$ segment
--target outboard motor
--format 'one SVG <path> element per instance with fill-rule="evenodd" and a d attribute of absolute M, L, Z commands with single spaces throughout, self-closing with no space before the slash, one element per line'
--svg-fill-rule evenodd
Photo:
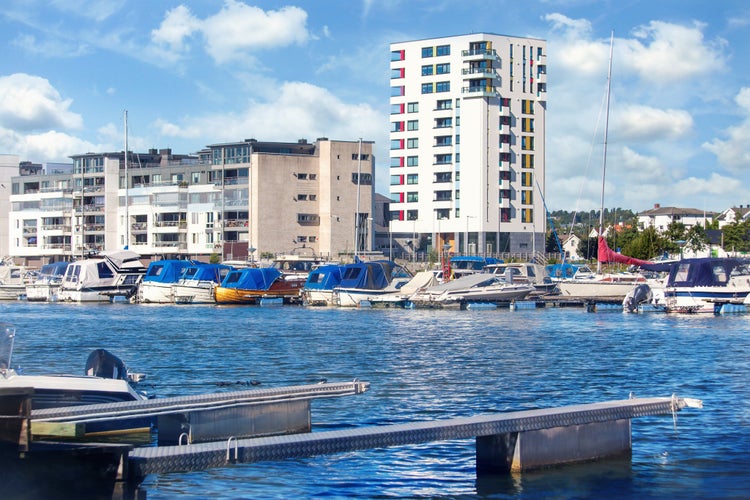
<path fill-rule="evenodd" d="M 623 306 L 626 311 L 631 313 L 636 311 L 639 304 L 651 301 L 653 296 L 651 288 L 646 284 L 638 284 L 626 296 L 623 302 Z"/>
<path fill-rule="evenodd" d="M 116 356 L 104 349 L 96 349 L 88 357 L 86 364 L 85 375 L 106 378 L 128 380 L 128 375 L 125 364 Z"/>

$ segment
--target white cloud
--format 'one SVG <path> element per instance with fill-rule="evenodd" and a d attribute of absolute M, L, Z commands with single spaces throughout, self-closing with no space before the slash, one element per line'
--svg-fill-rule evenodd
<path fill-rule="evenodd" d="M 742 122 L 735 126 L 728 127 L 725 132 L 727 139 L 723 140 L 717 138 L 712 141 L 703 143 L 702 147 L 715 155 L 720 163 L 731 171 L 737 172 L 750 170 L 750 87 L 743 87 L 734 99 L 737 104 L 744 113 L 744 118 Z"/>
<path fill-rule="evenodd" d="M 43 130 L 59 128 L 72 129 L 82 128 L 83 121 L 81 115 L 69 111 L 72 100 L 63 98 L 47 79 L 22 73 L 17 73 L 7 76 L 0 77 L 0 127 L 11 128 L 23 131 Z"/>
<path fill-rule="evenodd" d="M 387 121 L 374 109 L 367 105 L 345 103 L 325 89 L 304 82 L 288 82 L 281 85 L 271 101 L 251 102 L 240 112 L 188 118 L 183 126 L 165 121 L 159 123 L 161 134 L 169 137 L 192 138 L 204 138 L 207 142 L 233 141 L 239 138 L 254 137 L 260 140 L 291 141 L 303 138 L 312 140 L 323 136 L 339 140 L 355 140 L 361 137 L 366 140 L 375 140 L 377 144 L 384 145 L 387 141 Z"/>
<path fill-rule="evenodd" d="M 683 110 L 669 109 L 658 109 L 647 106 L 633 104 L 625 106 L 623 110 L 618 110 L 618 114 L 613 122 L 613 126 L 617 131 L 618 138 L 641 141 L 646 140 L 650 142 L 660 140 L 672 140 L 681 138 L 690 132 L 693 126 L 693 120 L 689 113 Z"/>
<path fill-rule="evenodd" d="M 203 21 L 202 30 L 206 40 L 206 50 L 217 63 L 224 63 L 239 58 L 244 58 L 244 51 L 251 51 L 263 48 L 278 48 L 297 43 L 303 43 L 311 37 L 306 28 L 307 13 L 298 7 L 284 7 L 275 11 L 264 11 L 257 7 L 250 6 L 236 0 L 227 0 L 221 11 Z"/>
<path fill-rule="evenodd" d="M 634 39 L 622 40 L 625 46 L 617 52 L 622 58 L 622 64 L 628 66 L 638 74 L 641 79 L 660 86 L 674 86 L 676 80 L 686 80 L 701 75 L 710 75 L 724 69 L 726 62 L 725 49 L 728 42 L 718 38 L 712 41 L 705 41 L 703 34 L 704 25 L 696 22 L 691 26 L 685 26 L 652 20 L 649 24 L 638 27 L 633 33 Z"/>
<path fill-rule="evenodd" d="M 158 45 L 168 47 L 169 51 L 180 53 L 189 50 L 189 46 L 185 43 L 185 39 L 191 37 L 196 31 L 200 29 L 200 20 L 193 16 L 189 9 L 183 5 L 181 5 L 169 11 L 168 11 L 164 19 L 158 29 L 152 30 L 151 35 L 152 41 Z"/>

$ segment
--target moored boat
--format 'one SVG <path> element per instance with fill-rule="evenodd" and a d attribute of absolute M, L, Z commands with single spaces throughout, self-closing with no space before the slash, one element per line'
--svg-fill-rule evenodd
<path fill-rule="evenodd" d="M 508 302 L 525 298 L 535 290 L 531 284 L 515 283 L 508 283 L 500 276 L 488 273 L 474 273 L 469 275 L 427 288 L 411 296 L 409 300 L 417 307 L 444 307 L 460 305 L 469 302 Z"/>
<path fill-rule="evenodd" d="M 535 289 L 532 295 L 546 295 L 558 292 L 557 285 L 551 279 L 543 265 L 531 262 L 514 262 L 512 263 L 504 263 L 492 264 L 485 266 L 484 271 L 485 272 L 502 276 L 506 282 L 531 284 Z"/>
<path fill-rule="evenodd" d="M 67 260 L 43 265 L 37 277 L 33 282 L 26 285 L 26 299 L 29 301 L 39 302 L 48 301 L 50 302 L 58 300 L 58 295 L 62 280 L 69 264 Z"/>
<path fill-rule="evenodd" d="M 150 263 L 138 287 L 137 300 L 142 303 L 170 303 L 174 302 L 173 293 L 173 286 L 180 278 L 184 270 L 189 267 L 196 265 L 195 261 L 187 260 L 165 259 L 166 260 L 155 261 Z"/>
<path fill-rule="evenodd" d="M 215 299 L 218 304 L 258 304 L 264 299 L 280 299 L 284 302 L 294 302 L 299 300 L 303 283 L 297 281 L 287 282 L 276 268 L 267 267 L 263 268 L 248 268 L 230 271 L 219 286 L 215 290 Z"/>
<path fill-rule="evenodd" d="M 370 300 L 380 295 L 395 291 L 412 278 L 411 273 L 403 267 L 390 260 L 358 261 L 344 266 L 341 283 L 333 289 L 333 304 L 342 307 L 356 307 L 364 300 Z"/>
<path fill-rule="evenodd" d="M 135 390 L 131 384 L 130 375 L 122 360 L 103 349 L 97 349 L 90 354 L 86 362 L 85 375 L 28 375 L 18 373 L 11 363 L 16 332 L 13 325 L 6 323 L 0 323 L 0 388 L 32 388 L 33 392 L 31 399 L 32 410 L 139 400 L 147 399 L 146 395 Z M 96 435 L 147 432 L 152 428 L 152 419 L 147 416 L 124 420 L 86 423 L 85 435 Z"/>
<path fill-rule="evenodd" d="M 330 264 L 321 266 L 310 271 L 301 292 L 301 296 L 303 305 L 314 306 L 330 306 L 334 305 L 333 296 L 333 289 L 340 284 L 343 276 L 344 265 Z"/>
<path fill-rule="evenodd" d="M 221 264 L 196 264 L 185 269 L 177 282 L 172 285 L 172 293 L 174 302 L 180 304 L 198 304 L 215 303 L 215 290 L 230 271 L 235 270 L 232 266 Z"/>
<path fill-rule="evenodd" d="M 102 253 L 96 257 L 85 259 L 71 263 L 67 269 L 60 288 L 59 297 L 61 301 L 78 302 L 109 302 L 119 297 L 129 300 L 135 295 L 139 284 L 146 271 L 140 259 L 140 255 L 132 251 L 125 250 Z"/>
<path fill-rule="evenodd" d="M 11 259 L 3 259 L 0 263 L 0 300 L 16 300 L 24 296 L 26 292 L 26 286 L 30 281 L 28 274 L 30 270 L 24 266 L 15 265 Z"/>

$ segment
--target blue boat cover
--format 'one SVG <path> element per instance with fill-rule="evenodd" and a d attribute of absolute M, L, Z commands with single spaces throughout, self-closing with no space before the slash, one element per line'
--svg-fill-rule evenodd
<path fill-rule="evenodd" d="M 670 287 L 722 286 L 726 285 L 731 275 L 740 274 L 749 274 L 748 261 L 734 258 L 708 258 L 685 259 L 672 263 L 667 284 Z"/>
<path fill-rule="evenodd" d="M 180 280 L 205 281 L 212 281 L 219 284 L 227 274 L 235 268 L 224 264 L 217 264 L 195 263 L 195 265 L 185 268 L 180 276 Z"/>
<path fill-rule="evenodd" d="M 392 261 L 386 260 L 375 260 L 377 261 L 360 262 L 344 265 L 340 288 L 349 288 L 375 290 L 380 290 L 387 287 L 395 273 L 399 272 L 402 269 Z"/>
<path fill-rule="evenodd" d="M 179 280 L 181 275 L 185 268 L 195 265 L 196 262 L 189 260 L 174 260 L 169 259 L 159 261 L 151 262 L 142 281 L 147 282 L 175 283 Z"/>
<path fill-rule="evenodd" d="M 222 288 L 227 288 L 245 290 L 267 290 L 281 274 L 278 269 L 271 267 L 266 267 L 262 268 L 248 268 L 230 271 L 221 283 Z"/>
<path fill-rule="evenodd" d="M 312 270 L 309 274 L 303 289 L 310 290 L 331 290 L 340 284 L 342 279 L 344 266 L 331 264 L 332 265 L 324 265 Z"/>
<path fill-rule="evenodd" d="M 546 271 L 547 275 L 553 278 L 573 278 L 573 277 L 580 266 L 568 263 L 561 264 L 552 264 L 545 266 Z"/>

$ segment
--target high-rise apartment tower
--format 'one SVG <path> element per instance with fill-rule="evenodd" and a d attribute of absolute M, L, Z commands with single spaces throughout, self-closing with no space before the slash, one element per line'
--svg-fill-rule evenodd
<path fill-rule="evenodd" d="M 391 44 L 390 229 L 396 236 L 419 238 L 433 248 L 459 253 L 486 253 L 544 251 L 545 215 L 543 200 L 545 176 L 546 43 L 542 40 L 483 33 L 465 35 L 395 43 Z M 419 247 L 416 240 L 408 246 Z"/>

